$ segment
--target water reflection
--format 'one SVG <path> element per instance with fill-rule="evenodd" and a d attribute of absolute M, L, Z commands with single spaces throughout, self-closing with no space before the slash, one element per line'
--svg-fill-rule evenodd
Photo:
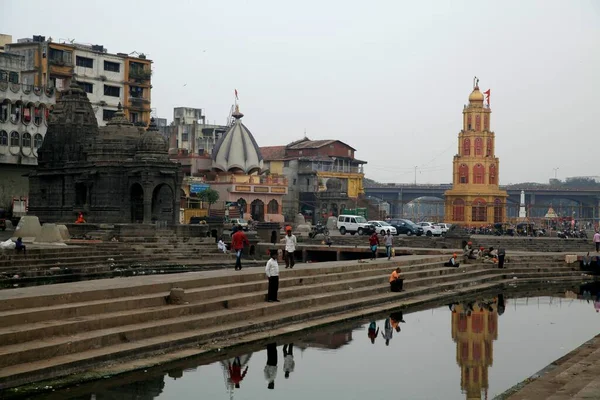
<path fill-rule="evenodd" d="M 246 376 L 248 372 L 248 364 L 251 358 L 251 354 L 247 354 L 245 355 L 239 356 L 220 361 L 221 363 L 225 377 L 226 385 L 228 392 L 232 393 L 234 389 L 239 389 L 242 381 Z"/>
<path fill-rule="evenodd" d="M 268 383 L 268 389 L 275 389 L 275 381 L 277 374 L 277 364 L 278 362 L 277 347 L 275 343 L 271 343 L 266 346 L 267 350 L 267 361 L 266 365 L 264 369 L 264 376 Z"/>
<path fill-rule="evenodd" d="M 498 310 L 501 304 L 504 312 L 505 304 L 503 296 L 499 294 L 498 298 L 449 304 L 452 315 L 452 326 L 451 330 L 452 338 L 456 345 L 456 361 L 461 370 L 461 388 L 467 399 L 481 399 L 482 394 L 487 399 L 489 385 L 488 380 L 488 369 L 493 363 L 493 343 L 498 337 Z"/>

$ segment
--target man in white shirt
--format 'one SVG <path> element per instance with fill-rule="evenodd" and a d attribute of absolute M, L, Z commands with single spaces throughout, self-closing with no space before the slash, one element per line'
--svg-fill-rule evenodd
<path fill-rule="evenodd" d="M 294 255 L 296 248 L 297 241 L 296 236 L 292 234 L 292 230 L 288 229 L 286 232 L 285 241 L 285 255 L 284 255 L 286 266 L 285 268 L 293 268 L 295 264 Z"/>
<path fill-rule="evenodd" d="M 271 250 L 270 257 L 266 265 L 265 270 L 266 275 L 268 279 L 268 287 L 267 302 L 279 302 L 278 298 L 279 276 L 279 269 L 277 259 L 277 250 Z"/>

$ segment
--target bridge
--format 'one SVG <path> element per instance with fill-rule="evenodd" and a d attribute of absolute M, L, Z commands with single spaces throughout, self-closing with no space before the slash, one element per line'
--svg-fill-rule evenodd
<path fill-rule="evenodd" d="M 524 185 L 500 185 L 501 189 L 506 190 L 509 196 L 507 200 L 507 217 L 518 217 L 521 190 L 525 192 L 525 203 L 529 217 L 543 217 L 551 205 L 560 217 L 574 217 L 578 219 L 592 219 L 597 220 L 600 216 L 600 188 L 572 188 L 548 185 Z M 452 184 L 423 185 L 405 184 L 365 184 L 365 195 L 374 200 L 386 202 L 390 205 L 390 214 L 394 216 L 401 216 L 412 217 L 406 214 L 406 205 L 417 204 L 422 208 L 424 204 L 434 211 L 429 211 L 432 216 L 443 217 L 444 207 L 444 192 L 452 188 Z M 419 215 L 418 211 L 416 216 L 412 215 L 415 219 Z"/>

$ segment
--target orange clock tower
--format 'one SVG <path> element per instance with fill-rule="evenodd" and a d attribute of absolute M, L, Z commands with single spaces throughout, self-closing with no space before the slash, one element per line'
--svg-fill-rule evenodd
<path fill-rule="evenodd" d="M 452 224 L 472 226 L 481 226 L 505 222 L 506 218 L 505 208 L 507 192 L 499 189 L 499 160 L 495 155 L 495 133 L 490 129 L 491 111 L 489 104 L 489 91 L 485 92 L 488 96 L 486 103 L 484 94 L 480 92 L 478 84 L 479 80 L 475 77 L 473 90 L 469 96 L 469 104 L 463 108 L 463 128 L 458 135 L 458 151 L 453 160 L 453 188 L 445 192 L 445 220 Z"/>

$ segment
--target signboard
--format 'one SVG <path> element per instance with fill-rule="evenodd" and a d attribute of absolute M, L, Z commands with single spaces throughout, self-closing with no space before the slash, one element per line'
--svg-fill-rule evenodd
<path fill-rule="evenodd" d="M 281 193 L 285 194 L 286 192 L 286 188 L 282 187 L 271 187 L 271 192 L 274 193 Z"/>
<path fill-rule="evenodd" d="M 190 185 L 190 193 L 199 193 L 204 191 L 209 188 L 209 185 L 207 184 L 197 183 L 193 183 L 191 184 Z"/>
<path fill-rule="evenodd" d="M 263 193 L 267 193 L 269 192 L 269 188 L 268 187 L 264 187 L 256 186 L 254 188 L 254 192 Z"/>
<path fill-rule="evenodd" d="M 249 186 L 244 186 L 236 185 L 235 187 L 235 191 L 251 192 L 251 187 Z"/>

